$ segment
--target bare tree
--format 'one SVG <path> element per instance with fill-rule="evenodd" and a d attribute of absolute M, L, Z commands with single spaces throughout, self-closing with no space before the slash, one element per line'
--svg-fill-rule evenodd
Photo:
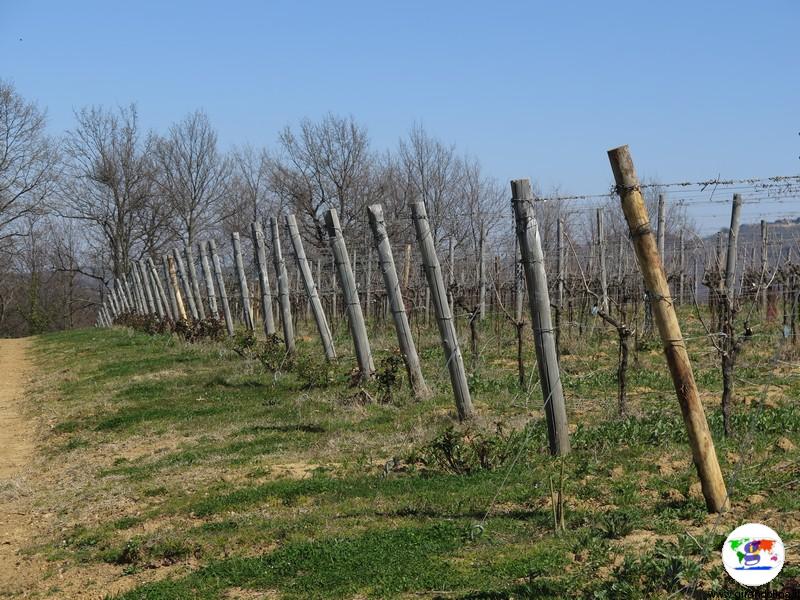
<path fill-rule="evenodd" d="M 63 203 L 61 211 L 66 217 L 82 220 L 94 226 L 99 238 L 105 242 L 110 250 L 113 276 L 119 277 L 126 272 L 135 241 L 143 237 L 144 230 L 160 228 L 164 222 L 160 219 L 151 219 L 153 212 L 159 210 L 153 194 L 153 166 L 150 156 L 153 143 L 152 135 L 142 136 L 135 104 L 114 112 L 98 107 L 85 108 L 76 114 L 77 126 L 65 135 L 63 149 L 66 158 L 61 188 Z"/>
<path fill-rule="evenodd" d="M 367 131 L 351 117 L 346 118 L 328 114 L 319 122 L 301 121 L 298 131 L 286 126 L 279 138 L 280 154 L 274 164 L 272 179 L 272 189 L 295 213 L 308 238 L 319 247 L 324 247 L 326 238 L 323 214 L 330 208 L 337 209 L 344 232 L 349 232 L 354 222 L 366 223 L 365 208 L 372 199 L 374 192 L 373 174 L 374 158 L 370 151 Z"/>
<path fill-rule="evenodd" d="M 230 193 L 226 199 L 222 209 L 224 215 L 223 228 L 227 234 L 237 230 L 244 236 L 250 236 L 250 224 L 253 222 L 266 223 L 269 216 L 281 212 L 280 199 L 272 192 L 270 178 L 273 172 L 273 162 L 264 148 L 258 150 L 249 145 L 245 145 L 234 150 L 232 154 L 232 164 L 233 168 Z"/>
<path fill-rule="evenodd" d="M 439 244 L 445 236 L 458 235 L 458 231 L 452 231 L 452 224 L 463 221 L 459 217 L 463 212 L 463 195 L 464 163 L 456 154 L 454 145 L 448 146 L 428 134 L 420 124 L 415 124 L 410 131 L 407 139 L 401 139 L 398 149 L 398 159 L 406 179 L 406 204 L 418 200 L 425 204 L 435 244 Z"/>
<path fill-rule="evenodd" d="M 158 139 L 155 145 L 156 160 L 159 167 L 156 178 L 159 192 L 173 209 L 177 233 L 189 247 L 194 244 L 199 234 L 204 233 L 226 216 L 219 211 L 229 191 L 231 160 L 219 153 L 217 146 L 217 135 L 206 114 L 201 111 L 196 111 L 171 127 L 166 137 Z"/>
<path fill-rule="evenodd" d="M 16 92 L 13 86 L 0 80 L 0 239 L 21 233 L 13 227 L 17 221 L 29 215 L 42 212 L 44 200 L 51 190 L 57 157 L 52 144 L 45 134 L 46 114 L 33 103 L 27 102 Z"/>

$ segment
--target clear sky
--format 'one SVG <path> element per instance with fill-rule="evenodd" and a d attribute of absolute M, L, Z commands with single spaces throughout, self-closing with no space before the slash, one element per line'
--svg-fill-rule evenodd
<path fill-rule="evenodd" d="M 640 174 L 671 181 L 798 174 L 800 150 L 800 3 L 795 0 L 764 2 L 725 1 L 603 2 L 337 1 L 333 2 L 71 1 L 0 0 L 0 77 L 13 81 L 21 93 L 48 108 L 54 134 L 72 126 L 72 110 L 88 104 L 119 105 L 137 101 L 144 125 L 161 130 L 196 107 L 207 110 L 225 147 L 242 142 L 271 146 L 283 125 L 333 112 L 352 115 L 368 127 L 376 150 L 391 147 L 418 120 L 432 133 L 479 157 L 489 172 L 502 180 L 525 176 L 574 194 L 606 191 L 611 180 L 606 149 L 629 143 Z"/>

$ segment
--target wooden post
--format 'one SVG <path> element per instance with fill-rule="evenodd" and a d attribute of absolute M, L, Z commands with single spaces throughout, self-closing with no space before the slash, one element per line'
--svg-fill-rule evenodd
<path fill-rule="evenodd" d="M 180 253 L 177 248 L 173 248 L 173 256 L 174 262 L 177 268 L 177 272 L 181 285 L 182 290 L 189 308 L 189 313 L 194 320 L 198 319 L 199 317 L 190 282 Z"/>
<path fill-rule="evenodd" d="M 327 361 L 336 360 L 336 354 L 331 332 L 310 267 L 296 220 L 295 215 L 286 215 L 285 220 L 296 259 L 297 265 L 312 311 Z"/>
<path fill-rule="evenodd" d="M 559 357 L 561 353 L 562 317 L 564 306 L 565 284 L 566 252 L 566 247 L 564 243 L 564 223 L 562 218 L 557 219 L 557 303 L 555 325 L 555 334 L 556 352 Z M 522 263 L 520 260 L 519 267 L 519 272 L 520 300 L 518 301 L 519 313 L 518 322 L 522 320 L 522 297 L 523 273 Z M 517 247 L 519 247 L 519 238 L 515 237 Z"/>
<path fill-rule="evenodd" d="M 609 310 L 609 301 L 607 279 L 606 260 L 603 213 L 603 208 L 598 208 L 596 213 L 597 221 L 597 227 L 598 249 L 600 272 L 600 284 L 601 290 L 600 307 L 603 312 L 608 314 Z"/>
<path fill-rule="evenodd" d="M 372 269 L 372 260 L 373 256 L 372 252 L 372 248 L 369 248 L 367 254 L 367 262 L 365 274 L 365 284 L 364 288 L 365 298 L 365 309 L 366 319 L 369 320 L 370 316 L 370 309 L 372 301 L 371 287 Z"/>
<path fill-rule="evenodd" d="M 224 318 L 228 335 L 233 336 L 235 332 L 234 326 L 224 280 L 224 276 L 219 256 L 218 254 L 215 240 L 211 239 L 207 242 L 209 254 L 210 254 L 215 275 L 217 287 L 219 294 L 220 301 L 222 305 Z"/>
<path fill-rule="evenodd" d="M 486 302 L 485 304 L 486 286 L 485 261 L 485 228 L 483 222 L 481 222 L 479 236 L 478 270 L 479 300 L 479 320 L 483 321 L 485 317 Z"/>
<path fill-rule="evenodd" d="M 733 303 L 735 290 L 736 270 L 737 246 L 742 199 L 740 194 L 734 194 L 733 197 L 731 217 L 727 249 L 725 277 L 725 282 L 726 294 L 731 307 Z"/>
<path fill-rule="evenodd" d="M 276 333 L 272 305 L 272 296 L 269 282 L 264 235 L 260 222 L 254 221 L 251 225 L 256 260 L 259 279 L 259 283 L 261 295 L 262 317 L 265 333 L 268 336 L 272 336 Z"/>
<path fill-rule="evenodd" d="M 251 331 L 255 330 L 246 273 L 244 268 L 241 247 L 239 232 L 232 232 L 231 236 L 236 269 L 238 277 L 244 315 L 244 322 L 247 329 Z"/>
<path fill-rule="evenodd" d="M 201 266 L 203 273 L 206 289 L 209 308 L 212 318 L 219 319 L 219 314 L 214 286 L 212 271 L 210 265 L 206 243 L 200 242 L 198 246 L 200 252 Z"/>
<path fill-rule="evenodd" d="M 404 360 L 410 384 L 415 397 L 421 399 L 428 397 L 430 393 L 423 376 L 418 356 L 407 316 L 384 219 L 383 210 L 379 203 L 368 207 L 368 216 L 378 254 L 379 265 L 390 304 L 400 350 Z"/>
<path fill-rule="evenodd" d="M 549 293 L 540 236 L 532 205 L 533 197 L 530 180 L 520 179 L 511 182 L 512 200 L 515 216 L 517 236 L 519 240 L 523 265 L 526 277 L 533 334 L 547 423 L 550 452 L 555 455 L 564 455 L 569 453 L 570 445 L 566 411 L 551 316 Z"/>
<path fill-rule="evenodd" d="M 678 295 L 680 304 L 683 305 L 685 301 L 685 271 L 686 267 L 685 252 L 685 244 L 684 231 L 682 228 L 679 235 L 679 291 Z"/>
<path fill-rule="evenodd" d="M 271 217 L 270 221 L 273 255 L 273 259 L 278 287 L 278 294 L 281 316 L 281 321 L 287 352 L 291 354 L 295 353 L 295 344 L 289 287 L 288 275 L 282 253 L 279 231 L 278 221 L 276 217 Z"/>
<path fill-rule="evenodd" d="M 138 310 L 141 315 L 146 315 L 148 312 L 148 307 L 145 299 L 144 298 L 144 292 L 137 268 L 135 262 L 131 262 L 129 266 L 129 273 L 131 276 L 135 301 Z"/>
<path fill-rule="evenodd" d="M 404 254 L 403 282 L 403 292 L 407 295 L 410 281 L 411 259 L 411 244 L 406 244 Z"/>
<path fill-rule="evenodd" d="M 441 340 L 454 394 L 458 418 L 462 421 L 473 417 L 473 408 L 462 357 L 445 288 L 441 270 L 427 216 L 424 202 L 411 203 L 412 214 L 426 278 L 433 300 Z"/>
<path fill-rule="evenodd" d="M 726 510 L 728 503 L 726 488 L 693 374 L 691 365 L 672 301 L 665 274 L 652 233 L 646 208 L 640 191 L 638 178 L 627 145 L 608 151 L 611 165 L 621 202 L 646 287 L 650 293 L 653 313 L 664 347 L 665 353 L 684 420 L 707 506 L 710 512 L 719 512 Z"/>
<path fill-rule="evenodd" d="M 148 312 L 151 314 L 158 314 L 162 318 L 161 311 L 156 309 L 157 308 L 150 280 L 148 276 L 147 270 L 144 265 L 144 260 L 134 262 L 134 267 L 142 284 L 144 290 L 148 308 Z"/>
<path fill-rule="evenodd" d="M 343 291 L 344 303 L 353 340 L 356 355 L 362 379 L 369 379 L 373 374 L 375 369 L 357 289 L 355 277 L 352 270 L 336 209 L 329 209 L 325 215 L 326 228 L 334 258 L 340 285 Z"/>
<path fill-rule="evenodd" d="M 123 304 L 129 312 L 139 312 L 137 304 L 127 277 L 123 273 L 121 287 L 123 300 Z"/>
<path fill-rule="evenodd" d="M 665 214 L 665 198 L 664 194 L 658 194 L 657 215 L 657 237 L 658 251 L 662 261 L 665 259 L 665 235 L 666 231 Z"/>
<path fill-rule="evenodd" d="M 761 296 L 761 308 L 766 318 L 767 315 L 767 287 L 765 284 L 768 266 L 768 244 L 767 246 L 768 234 L 767 223 L 765 220 L 761 220 L 760 224 L 761 238 L 761 265 L 759 289 Z"/>
<path fill-rule="evenodd" d="M 455 314 L 455 299 L 453 290 L 455 282 L 455 271 L 454 266 L 455 262 L 454 253 L 454 246 L 452 236 L 448 240 L 448 262 L 447 269 L 448 267 L 447 280 L 447 296 L 451 314 Z M 454 326 L 457 326 L 457 322 L 454 322 Z"/>
<path fill-rule="evenodd" d="M 186 320 L 187 318 L 187 314 L 180 290 L 174 257 L 167 256 L 167 260 L 168 270 L 171 286 L 173 290 L 175 300 L 177 309 L 176 311 L 181 319 Z M 174 254 L 178 254 L 176 250 Z"/>
<path fill-rule="evenodd" d="M 181 314 L 178 307 L 177 300 L 170 273 L 168 256 L 165 254 L 162 258 L 162 270 L 167 292 L 169 298 L 171 310 L 173 320 L 176 321 L 180 320 Z"/>
<path fill-rule="evenodd" d="M 183 247 L 187 264 L 189 280 L 191 285 L 193 299 L 196 307 L 196 311 L 200 319 L 206 319 L 205 310 L 202 299 L 193 252 L 190 244 Z"/>
<path fill-rule="evenodd" d="M 174 318 L 170 304 L 169 298 L 165 292 L 162 282 L 158 274 L 154 263 L 151 257 L 147 257 L 146 261 L 152 279 L 154 284 L 156 294 L 163 309 L 165 317 L 166 317 L 172 320 Z"/>

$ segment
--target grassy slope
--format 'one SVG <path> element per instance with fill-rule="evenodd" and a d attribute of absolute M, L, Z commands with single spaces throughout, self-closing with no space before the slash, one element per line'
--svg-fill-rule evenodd
<path fill-rule="evenodd" d="M 782 451 L 775 445 L 781 437 L 800 445 L 799 369 L 785 364 L 772 373 L 766 363 L 775 339 L 758 336 L 748 347 L 739 365 L 739 395 L 733 440 L 722 440 L 718 407 L 708 409 L 726 478 L 734 476 L 732 512 L 720 518 L 706 514 L 702 500 L 690 487 L 696 478 L 663 358 L 656 348 L 640 353 L 641 366 L 631 371 L 631 418 L 615 418 L 615 337 L 609 329 L 563 341 L 574 352 L 562 358 L 574 452 L 565 462 L 566 533 L 554 536 L 547 478 L 558 476 L 559 462 L 547 455 L 539 392 L 523 395 L 517 387 L 510 330 L 487 325 L 482 360 L 470 377 L 478 414 L 476 429 L 488 431 L 527 428 L 514 442 L 520 460 L 467 475 L 451 475 L 436 467 L 407 466 L 384 473 L 384 461 L 406 457 L 452 422 L 453 412 L 439 350 L 430 334 L 420 343 L 425 370 L 437 392 L 430 401 L 415 403 L 401 389 L 388 404 L 361 403 L 347 384 L 353 358 L 345 356 L 325 376 L 331 384 L 305 390 L 310 375 L 319 378 L 318 345 L 311 340 L 301 344 L 301 369 L 274 377 L 221 344 L 187 345 L 174 339 L 117 331 L 85 330 L 43 337 L 37 344 L 40 365 L 51 373 L 58 388 L 41 392 L 39 403 L 51 426 L 45 442 L 51 463 L 73 474 L 69 492 L 56 492 L 47 502 L 60 506 L 59 528 L 30 550 L 68 568 L 114 564 L 118 576 L 131 579 L 125 598 L 217 598 L 256 589 L 292 598 L 422 595 L 479 598 L 561 596 L 652 597 L 695 584 L 702 591 L 730 588 L 717 553 L 724 535 L 741 522 L 760 519 L 779 531 L 790 549 L 800 533 L 797 450 Z M 713 356 L 700 338 L 690 343 L 698 379 L 712 405 L 721 386 Z M 392 347 L 391 334 L 373 334 L 379 361 Z M 779 583 L 800 574 L 792 551 Z M 763 409 L 757 401 L 765 380 L 775 384 Z M 347 355 L 351 354 L 341 326 L 337 346 Z"/>

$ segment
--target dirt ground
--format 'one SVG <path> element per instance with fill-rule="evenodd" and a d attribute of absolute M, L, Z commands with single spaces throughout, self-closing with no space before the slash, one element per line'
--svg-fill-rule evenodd
<path fill-rule="evenodd" d="M 34 452 L 34 430 L 32 424 L 23 414 L 23 397 L 31 372 L 28 354 L 30 339 L 0 339 L 0 493 L 0 565 L 0 596 L 24 590 L 31 575 L 23 557 L 19 556 L 19 549 L 34 537 L 34 515 L 24 497 L 26 470 Z"/>

